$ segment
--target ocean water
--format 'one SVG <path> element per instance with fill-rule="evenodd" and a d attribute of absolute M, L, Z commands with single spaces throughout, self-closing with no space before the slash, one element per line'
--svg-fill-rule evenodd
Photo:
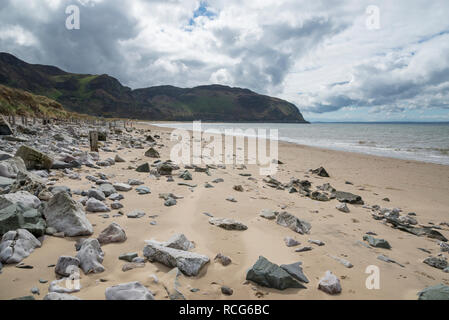
<path fill-rule="evenodd" d="M 449 123 L 338 123 L 294 124 L 250 123 L 207 123 L 201 122 L 201 130 L 214 129 L 222 130 L 223 134 L 225 129 L 278 129 L 279 140 L 298 144 L 338 150 L 362 153 L 373 155 L 435 163 L 449 165 Z M 187 123 L 153 123 L 158 126 L 192 130 L 192 122 Z"/>

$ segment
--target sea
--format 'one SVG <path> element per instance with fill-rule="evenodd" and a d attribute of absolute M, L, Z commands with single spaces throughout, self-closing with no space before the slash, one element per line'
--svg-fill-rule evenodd
<path fill-rule="evenodd" d="M 387 157 L 449 165 L 449 123 L 322 123 L 300 124 L 256 123 L 215 123 L 201 122 L 201 130 L 216 129 L 224 133 L 224 129 L 240 129 L 244 131 L 249 129 L 247 136 L 252 136 L 251 131 L 255 132 L 259 129 L 278 129 L 278 140 L 292 143 L 335 150 L 354 152 Z M 152 123 L 157 126 L 192 130 L 192 122 L 170 122 L 168 123 Z"/>

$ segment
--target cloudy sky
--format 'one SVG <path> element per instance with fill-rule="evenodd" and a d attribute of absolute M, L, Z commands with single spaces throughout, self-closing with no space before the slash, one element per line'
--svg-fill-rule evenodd
<path fill-rule="evenodd" d="M 403 120 L 426 121 L 449 120 L 449 0 L 386 0 L 382 1 L 346 0 L 208 0 L 81 0 L 75 1 L 53 0 L 0 0 L 0 51 L 9 52 L 28 62 L 55 65 L 70 72 L 112 75 L 131 88 L 168 84 L 184 87 L 215 83 L 248 88 L 260 93 L 276 96 L 296 104 L 309 121 L 399 121 Z M 67 5 L 77 5 L 80 12 L 80 30 L 66 29 Z"/>

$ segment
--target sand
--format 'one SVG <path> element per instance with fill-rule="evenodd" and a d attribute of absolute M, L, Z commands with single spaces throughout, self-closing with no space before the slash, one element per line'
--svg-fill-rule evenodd
<path fill-rule="evenodd" d="M 435 256 L 440 252 L 438 241 L 402 232 L 373 219 L 369 211 L 361 206 L 348 205 L 351 213 L 342 213 L 335 208 L 339 201 L 320 202 L 266 186 L 255 165 L 248 165 L 246 170 L 237 170 L 228 165 L 226 169 L 212 170 L 212 176 L 190 170 L 194 179 L 186 182 L 198 185 L 192 193 L 188 187 L 176 185 L 181 180 L 175 176 L 175 182 L 167 182 L 164 176 L 159 180 L 126 168 L 152 159 L 144 158 L 145 149 L 126 149 L 118 152 L 127 162 L 98 170 L 84 167 L 76 171 L 81 174 L 82 180 L 59 179 L 57 185 L 68 185 L 73 189 L 89 189 L 93 184 L 84 177 L 99 171 L 117 176 L 112 181 L 126 183 L 129 178 L 141 179 L 152 190 L 150 195 L 138 195 L 135 190 L 121 193 L 125 196 L 123 212 L 127 213 L 137 209 L 145 210 L 146 216 L 139 219 L 130 219 L 124 216 L 105 219 L 101 213 L 89 213 L 88 218 L 94 226 L 94 238 L 113 221 L 125 228 L 128 239 L 122 244 L 108 244 L 103 246 L 105 272 L 99 274 L 81 275 L 81 290 L 73 295 L 83 299 L 105 299 L 105 289 L 113 285 L 138 280 L 154 293 L 156 299 L 169 299 L 164 286 L 171 286 L 173 281 L 168 274 L 169 268 L 157 263 L 146 263 L 145 267 L 123 272 L 122 267 L 125 262 L 117 259 L 121 253 L 138 252 L 141 257 L 145 239 L 168 240 L 174 233 L 182 233 L 197 246 L 192 251 L 209 256 L 211 262 L 195 277 L 180 276 L 180 290 L 187 299 L 416 299 L 418 291 L 428 286 L 443 283 L 449 285 L 449 275 L 422 262 L 429 255 L 417 248 L 426 248 Z M 279 159 L 283 162 L 275 178 L 286 183 L 292 177 L 311 180 L 313 187 L 328 182 L 337 189 L 361 195 L 366 204 L 401 208 L 404 213 L 416 212 L 419 224 L 449 222 L 449 166 L 409 161 L 315 148 L 286 143 L 279 143 Z M 39 300 L 47 294 L 49 283 L 41 284 L 38 279 L 51 281 L 57 278 L 51 265 L 62 255 L 76 256 L 75 238 L 61 238 L 46 236 L 42 246 L 25 259 L 24 263 L 32 265 L 34 269 L 17 269 L 14 265 L 4 266 L 0 279 L 0 300 L 29 295 L 32 287 L 40 288 Z M 282 291 L 266 288 L 245 281 L 246 272 L 261 255 L 279 265 L 302 261 L 305 275 L 310 279 L 306 289 L 289 289 Z M 311 234 L 301 235 L 259 216 L 261 209 L 285 210 L 311 223 Z M 319 280 L 328 269 L 341 279 L 342 293 L 333 297 L 317 289 Z M 247 231 L 228 231 L 209 224 L 205 211 L 217 217 L 233 218 L 247 225 Z M 368 230 L 391 243 L 392 250 L 373 248 L 369 249 L 357 243 Z M 150 129 L 152 135 L 160 133 L 164 147 L 158 149 L 163 160 L 169 159 L 170 149 L 169 134 L 172 130 L 139 123 L 140 128 Z M 380 271 L 380 288 L 371 290 L 366 287 L 366 267 L 376 265 Z M 287 235 L 301 242 L 301 246 L 313 246 L 312 252 L 295 253 L 296 247 L 288 248 L 283 240 Z M 170 192 L 182 197 L 174 207 L 166 207 L 158 195 Z M 226 267 L 212 260 L 218 252 L 232 258 L 232 264 Z M 308 170 L 324 166 L 332 177 L 322 178 L 310 174 Z M 376 259 L 381 253 L 404 265 L 404 267 Z M 329 255 L 349 260 L 355 267 L 348 269 Z M 223 177 L 224 183 L 215 184 L 213 189 L 204 188 L 204 183 Z M 235 290 L 232 296 L 223 295 L 220 289 L 223 284 Z M 307 243 L 310 238 L 326 242 L 322 247 Z M 442 226 L 441 234 L 449 238 L 449 227 Z M 243 185 L 244 192 L 233 191 L 233 185 Z M 239 173 L 251 173 L 256 181 L 249 180 Z M 115 154 L 100 152 L 101 160 Z M 239 202 L 235 203 L 224 200 L 231 195 Z M 155 284 L 152 275 L 156 275 L 159 281 Z M 190 292 L 191 288 L 198 288 L 198 292 Z M 391 201 L 383 201 L 387 196 Z"/>

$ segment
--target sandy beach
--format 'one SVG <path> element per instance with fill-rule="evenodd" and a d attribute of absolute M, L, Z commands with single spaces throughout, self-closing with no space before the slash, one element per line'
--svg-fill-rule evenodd
<path fill-rule="evenodd" d="M 146 240 L 167 241 L 173 234 L 182 233 L 195 244 L 194 252 L 208 256 L 210 261 L 197 276 L 189 277 L 180 274 L 178 290 L 188 299 L 417 299 L 417 293 L 426 287 L 441 283 L 449 285 L 449 274 L 423 263 L 424 258 L 440 254 L 439 240 L 418 236 L 393 228 L 382 220 L 373 220 L 370 208 L 349 204 L 350 213 L 343 213 L 335 208 L 340 203 L 335 199 L 325 202 L 316 201 L 299 194 L 269 187 L 263 180 L 256 165 L 247 165 L 247 169 L 239 170 L 230 165 L 223 169 L 213 169 L 210 176 L 190 169 L 193 181 L 183 181 L 174 173 L 174 182 L 167 182 L 165 177 L 156 178 L 127 167 L 156 160 L 144 156 L 146 149 L 124 149 L 116 152 L 127 161 L 99 169 L 83 167 L 73 170 L 81 175 L 81 180 L 72 180 L 58 173 L 56 184 L 74 189 L 88 190 L 96 185 L 84 177 L 100 172 L 111 176 L 110 181 L 127 183 L 128 179 L 140 179 L 152 194 L 139 195 L 134 189 L 123 193 L 124 216 L 114 217 L 115 209 L 105 219 L 101 213 L 86 213 L 94 228 L 94 238 L 114 221 L 126 231 L 126 242 L 102 245 L 105 272 L 86 275 L 81 273 L 81 290 L 73 295 L 82 299 L 105 299 L 106 287 L 137 280 L 150 290 L 156 299 L 169 299 L 166 288 L 171 288 L 174 280 L 169 268 L 159 263 L 146 262 L 144 267 L 124 272 L 121 267 L 127 262 L 117 259 L 120 254 L 136 251 L 141 257 Z M 281 142 L 279 146 L 279 160 L 283 163 L 274 177 L 283 183 L 288 183 L 292 177 L 312 182 L 312 189 L 327 182 L 336 189 L 360 195 L 367 206 L 378 205 L 383 208 L 400 208 L 402 216 L 413 211 L 420 226 L 438 225 L 441 235 L 449 236 L 449 221 L 449 166 L 379 157 L 303 146 Z M 34 269 L 20 269 L 12 265 L 4 265 L 0 278 L 0 300 L 30 295 L 31 288 L 37 287 L 41 293 L 35 299 L 42 299 L 48 292 L 49 283 L 57 278 L 53 266 L 61 255 L 76 256 L 75 238 L 46 236 L 41 246 L 23 261 Z M 247 270 L 254 265 L 260 255 L 279 265 L 302 261 L 303 270 L 309 281 L 305 289 L 287 289 L 282 291 L 261 286 L 245 280 Z M 302 235 L 258 215 L 264 209 L 288 212 L 310 223 L 312 227 L 309 234 Z M 145 134 L 160 135 L 156 149 L 164 160 L 170 159 L 170 129 L 138 123 L 139 129 L 148 130 Z M 317 289 L 319 281 L 328 269 L 341 280 L 342 294 L 330 295 Z M 205 213 L 218 217 L 235 219 L 249 227 L 244 231 L 225 230 L 209 224 L 209 218 Z M 391 244 L 391 250 L 364 246 L 363 235 L 370 231 Z M 380 269 L 380 289 L 366 288 L 366 268 L 372 264 Z M 167 207 L 159 197 L 159 193 L 172 193 L 182 197 L 175 206 Z M 297 247 L 310 246 L 314 249 L 306 252 L 295 252 L 296 247 L 286 247 L 284 237 L 291 237 L 302 243 Z M 213 259 L 219 253 L 231 257 L 232 263 L 226 267 Z M 331 177 L 325 178 L 308 172 L 321 166 L 326 169 Z M 126 214 L 134 210 L 143 210 L 147 215 L 138 219 L 127 218 Z M 222 177 L 225 182 L 213 184 L 214 188 L 204 188 L 205 183 Z M 221 288 L 224 284 L 234 290 L 231 296 L 222 294 Z M 378 259 L 378 255 L 385 255 L 399 263 L 388 263 Z M 334 257 L 350 261 L 353 267 L 348 269 Z M 100 159 L 113 157 L 115 153 L 100 151 Z M 198 186 L 191 190 L 188 186 L 179 186 L 177 182 L 187 182 Z M 108 140 L 108 147 L 114 150 L 120 142 Z M 308 239 L 321 240 L 326 245 L 309 244 Z M 234 185 L 242 185 L 244 192 L 233 191 Z M 234 197 L 238 202 L 226 201 L 227 197 Z M 241 174 L 251 173 L 251 179 Z M 134 130 L 133 135 L 143 137 Z M 82 196 L 72 195 L 76 200 Z M 39 283 L 42 278 L 48 283 Z M 430 254 L 419 249 L 427 249 Z"/>

